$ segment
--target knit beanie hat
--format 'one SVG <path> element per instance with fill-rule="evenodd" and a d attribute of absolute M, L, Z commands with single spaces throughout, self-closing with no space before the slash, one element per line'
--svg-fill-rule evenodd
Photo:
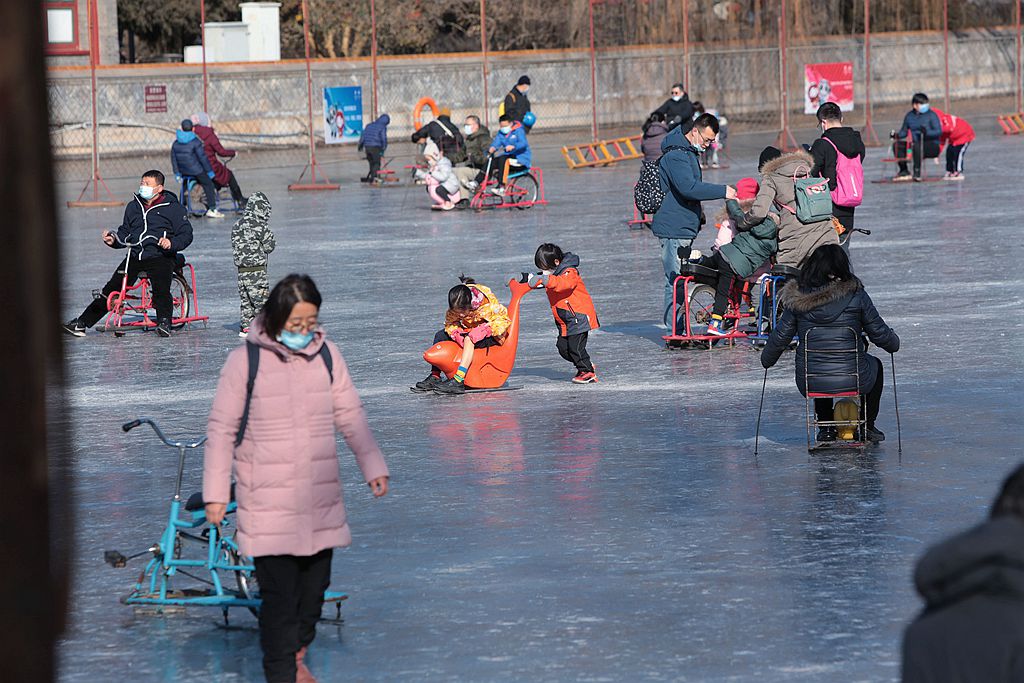
<path fill-rule="evenodd" d="M 439 116 L 446 116 L 450 117 L 451 115 L 451 111 L 449 107 L 441 107 L 439 110 Z"/>
<path fill-rule="evenodd" d="M 740 200 L 754 199 L 759 191 L 759 184 L 754 178 L 746 177 L 736 183 L 737 199 Z"/>
<path fill-rule="evenodd" d="M 516 85 L 531 85 L 531 81 L 528 75 L 522 75 L 518 80 Z"/>
<path fill-rule="evenodd" d="M 191 119 L 183 119 L 181 123 L 181 131 L 193 131 L 193 123 Z"/>
<path fill-rule="evenodd" d="M 782 152 L 778 149 L 772 146 L 768 146 L 762 150 L 759 158 L 758 167 L 760 169 L 768 162 L 782 156 Z"/>

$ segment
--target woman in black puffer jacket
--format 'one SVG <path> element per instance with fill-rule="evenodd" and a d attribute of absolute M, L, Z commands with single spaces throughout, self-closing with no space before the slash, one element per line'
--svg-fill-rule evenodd
<path fill-rule="evenodd" d="M 796 382 L 801 394 L 806 395 L 804 357 L 805 334 L 812 328 L 817 328 L 813 335 L 815 349 L 842 349 L 851 347 L 851 329 L 860 344 L 859 365 L 855 365 L 854 354 L 811 354 L 806 372 L 810 377 L 812 393 L 838 393 L 858 390 L 858 383 L 853 374 L 858 375 L 862 406 L 866 405 L 867 439 L 876 442 L 884 440 L 884 434 L 875 428 L 883 384 L 882 362 L 877 358 L 867 354 L 867 344 L 864 337 L 891 354 L 899 350 L 900 339 L 879 315 L 859 279 L 852 274 L 848 258 L 839 245 L 827 244 L 819 247 L 808 257 L 798 281 L 789 281 L 780 294 L 783 314 L 762 351 L 761 362 L 766 369 L 774 366 L 795 335 L 800 339 L 796 354 Z M 833 420 L 832 399 L 815 399 L 815 412 L 819 421 Z M 835 428 L 826 427 L 819 431 L 818 441 L 835 440 Z"/>

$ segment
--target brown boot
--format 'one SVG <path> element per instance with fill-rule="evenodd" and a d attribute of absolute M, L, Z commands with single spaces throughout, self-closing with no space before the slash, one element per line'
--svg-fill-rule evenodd
<path fill-rule="evenodd" d="M 305 646 L 296 653 L 296 683 L 318 683 L 311 672 L 306 666 L 304 662 L 304 658 L 308 649 Z"/>

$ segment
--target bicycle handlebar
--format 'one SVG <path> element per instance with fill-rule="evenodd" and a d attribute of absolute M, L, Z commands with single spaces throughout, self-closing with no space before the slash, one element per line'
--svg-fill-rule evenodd
<path fill-rule="evenodd" d="M 190 449 L 200 447 L 206 440 L 205 436 L 191 443 L 179 442 L 173 442 L 168 439 L 156 423 L 149 418 L 143 417 L 121 425 L 122 431 L 127 432 L 143 424 L 149 424 L 158 437 L 165 445 L 175 448 L 186 448 Z"/>

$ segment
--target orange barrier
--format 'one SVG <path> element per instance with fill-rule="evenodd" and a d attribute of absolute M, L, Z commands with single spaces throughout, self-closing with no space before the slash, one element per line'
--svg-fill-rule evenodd
<path fill-rule="evenodd" d="M 433 118 L 438 118 L 439 114 L 439 109 L 435 101 L 429 97 L 423 97 L 415 104 L 413 111 L 413 120 L 415 130 L 419 130 L 422 126 L 421 118 L 423 108 L 428 107 L 431 111 Z"/>
<path fill-rule="evenodd" d="M 997 120 L 1002 129 L 1004 134 L 1013 135 L 1024 134 L 1024 112 L 1018 112 L 999 116 L 998 115 Z"/>
<path fill-rule="evenodd" d="M 643 154 L 637 149 L 641 136 L 637 136 L 616 138 L 597 141 L 590 143 L 563 147 L 562 152 L 569 169 L 604 166 L 622 161 L 642 158 Z"/>

